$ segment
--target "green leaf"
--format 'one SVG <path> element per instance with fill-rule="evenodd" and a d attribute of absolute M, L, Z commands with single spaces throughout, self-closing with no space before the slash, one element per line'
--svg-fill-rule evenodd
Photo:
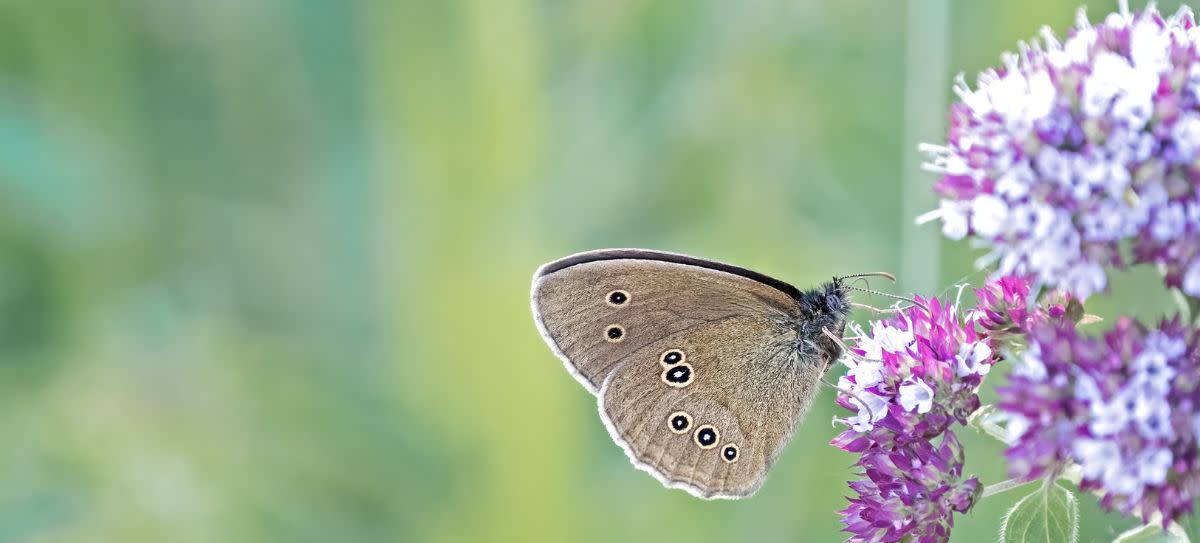
<path fill-rule="evenodd" d="M 1192 541 L 1200 541 L 1200 520 L 1197 520 L 1195 514 L 1190 514 L 1182 517 L 1178 520 L 1186 536 Z"/>
<path fill-rule="evenodd" d="M 1139 526 L 1126 531 L 1121 534 L 1115 539 L 1113 543 L 1190 543 L 1190 540 L 1182 527 L 1177 524 L 1172 523 L 1165 532 L 1158 523 Z"/>
<path fill-rule="evenodd" d="M 1001 543 L 1075 543 L 1078 539 L 1078 505 L 1075 497 L 1070 491 L 1055 483 L 1046 485 L 1018 501 L 1005 516 L 1001 529 Z"/>

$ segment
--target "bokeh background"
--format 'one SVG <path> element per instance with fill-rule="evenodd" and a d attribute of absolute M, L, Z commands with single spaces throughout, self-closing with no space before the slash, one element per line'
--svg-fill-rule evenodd
<path fill-rule="evenodd" d="M 1073 22 L 1076 1 L 965 2 L 585 0 L 365 1 L 0 0 L 0 542 L 836 541 L 852 457 L 830 447 L 833 394 L 827 389 L 757 497 L 739 502 L 702 502 L 633 470 L 596 417 L 594 399 L 569 377 L 535 331 L 528 304 L 529 277 L 538 264 L 582 249 L 618 246 L 659 248 L 727 260 L 806 286 L 840 272 L 900 271 L 899 291 L 944 292 L 958 282 L 978 282 L 971 249 L 941 241 L 935 226 L 916 227 L 912 217 L 935 204 L 915 143 L 941 140 L 952 76 L 978 73 L 1046 24 L 1061 32 Z M 1167 301 L 1140 297 L 1132 286 L 1155 278 L 1139 270 L 1119 279 L 1111 297 L 1096 300 L 1096 312 L 1161 313 Z M 955 541 L 990 541 L 1015 493 L 986 501 L 955 528 Z M 965 429 L 970 471 L 993 483 L 1004 477 L 999 447 Z M 1103 515 L 1083 496 L 1083 541 L 1107 541 L 1130 523 Z M 1116 8 L 1112 1 L 1089 2 L 1093 19 Z"/>

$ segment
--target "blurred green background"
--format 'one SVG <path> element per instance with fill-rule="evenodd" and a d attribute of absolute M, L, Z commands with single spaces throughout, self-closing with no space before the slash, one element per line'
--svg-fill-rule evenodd
<path fill-rule="evenodd" d="M 973 251 L 941 242 L 935 225 L 913 226 L 912 216 L 935 205 L 914 143 L 940 140 L 953 73 L 977 73 L 1045 24 L 1063 32 L 1074 19 L 1075 1 L 865 2 L 614 0 L 328 2 L 296 0 L 0 0 L 0 542 L 471 541 L 836 541 L 852 457 L 830 447 L 833 394 L 827 389 L 757 497 L 740 502 L 702 502 L 634 470 L 603 430 L 593 399 L 562 368 L 535 331 L 528 304 L 529 275 L 543 262 L 580 250 L 618 246 L 651 247 L 728 260 L 805 286 L 840 272 L 904 271 L 899 290 L 940 291 L 972 275 Z M 1012 495 L 991 499 L 957 522 L 956 541 L 992 540 Z M 965 430 L 970 470 L 991 483 L 1004 478 L 999 448 Z M 1083 541 L 1108 540 L 1128 523 L 1101 516 L 1084 496 Z M 1129 307 L 1119 293 L 1099 305 L 1153 316 L 1157 308 Z M 1090 3 L 1093 19 L 1116 8 L 1106 1 Z"/>

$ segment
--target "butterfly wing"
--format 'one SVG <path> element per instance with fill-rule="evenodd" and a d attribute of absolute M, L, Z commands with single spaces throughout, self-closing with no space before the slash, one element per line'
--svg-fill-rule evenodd
<path fill-rule="evenodd" d="M 793 348 L 794 333 L 761 316 L 735 316 L 719 323 L 702 326 L 688 332 L 669 336 L 632 354 L 608 378 L 600 393 L 600 410 L 611 436 L 622 446 L 635 465 L 649 472 L 666 485 L 682 488 L 701 498 L 737 498 L 753 494 L 761 485 L 771 464 L 788 441 L 811 403 L 824 363 L 798 359 Z M 679 388 L 663 376 L 674 368 L 661 362 L 657 352 L 676 348 L 687 354 L 685 362 L 691 365 L 690 383 Z M 702 432 L 708 427 L 714 435 L 710 446 Z M 726 448 L 735 447 L 731 458 Z"/>
<path fill-rule="evenodd" d="M 531 298 L 533 311 L 539 330 L 549 346 L 563 361 L 567 368 L 589 391 L 596 393 L 606 377 L 622 359 L 634 351 L 668 335 L 739 314 L 766 314 L 788 319 L 796 317 L 795 287 L 749 270 L 716 262 L 663 252 L 625 249 L 611 249 L 581 253 L 546 264 L 535 273 Z M 613 326 L 620 327 L 620 338 L 607 337 Z"/>
<path fill-rule="evenodd" d="M 673 254 L 642 251 L 594 251 L 547 264 L 535 278 L 532 304 L 544 337 L 583 385 L 599 396 L 600 412 L 613 439 L 624 448 L 634 464 L 670 486 L 683 488 L 700 497 L 742 497 L 752 494 L 761 484 L 770 465 L 791 436 L 810 403 L 825 363 L 797 358 L 795 320 L 800 318 L 794 287 L 744 269 Z M 731 459 L 725 457 L 730 446 L 736 449 Z"/>

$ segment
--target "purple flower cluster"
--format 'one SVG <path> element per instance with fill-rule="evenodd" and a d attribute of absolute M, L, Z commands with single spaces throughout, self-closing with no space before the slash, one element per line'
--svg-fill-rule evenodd
<path fill-rule="evenodd" d="M 1186 7 L 1167 19 L 1152 8 L 1131 15 L 1126 8 L 1093 27 L 1081 9 L 1076 26 L 1063 43 L 1044 28 L 1041 43 L 1021 44 L 1019 54 L 1005 54 L 1002 67 L 982 73 L 973 91 L 960 76 L 955 89 L 961 100 L 951 108 L 947 145 L 922 147 L 932 156 L 929 168 L 942 174 L 935 188 L 942 196 L 940 207 L 918 221 L 940 218 L 944 235 L 957 240 L 969 236 L 992 251 L 983 260 L 996 262 L 998 275 L 1027 274 L 1039 285 L 1055 286 L 1083 298 L 1108 288 L 1107 266 L 1122 267 L 1129 261 L 1164 266 L 1168 285 L 1200 297 L 1200 101 L 1200 32 Z M 1123 254 L 1120 241 L 1132 239 L 1132 254 Z"/>
<path fill-rule="evenodd" d="M 991 338 L 994 344 L 1003 346 L 1008 341 L 1024 342 L 1026 333 L 1036 324 L 1066 318 L 1076 323 L 1084 317 L 1082 304 L 1070 294 L 1054 293 L 1047 296 L 1048 300 L 1031 306 L 1031 286 L 1028 278 L 1010 275 L 995 279 L 982 288 L 974 289 L 978 304 L 968 317 L 980 328 L 980 333 Z"/>
<path fill-rule="evenodd" d="M 931 542 L 947 541 L 955 512 L 967 512 L 975 502 L 980 488 L 977 478 L 962 479 L 963 453 L 950 425 L 960 423 L 981 405 L 975 391 L 995 360 L 989 340 L 977 334 L 974 324 L 959 317 L 957 309 L 934 298 L 923 303 L 930 309 L 910 307 L 891 319 L 873 322 L 869 336 L 855 326 L 858 337 L 851 353 L 842 360 L 850 368 L 839 384 L 846 391 L 836 401 L 855 415 L 838 421 L 849 427 L 831 442 L 835 447 L 861 454 L 858 465 L 864 478 L 849 484 L 858 494 L 841 513 L 850 541 L 877 542 L 908 541 Z"/>
<path fill-rule="evenodd" d="M 952 512 L 964 513 L 970 510 L 977 498 L 980 487 L 977 477 L 962 480 L 963 451 L 953 432 L 947 431 L 937 448 L 927 441 L 914 443 L 890 452 L 875 450 L 864 453 L 859 463 L 866 478 L 848 483 L 859 496 L 850 499 L 850 505 L 841 511 L 846 531 L 852 534 L 848 541 L 881 542 L 909 541 L 924 543 L 948 542 L 953 522 Z"/>
<path fill-rule="evenodd" d="M 1101 505 L 1128 514 L 1139 513 L 1145 523 L 1157 512 L 1162 514 L 1163 526 L 1192 510 L 1192 502 L 1200 495 L 1200 465 L 1197 460 L 1197 448 L 1200 437 L 1200 369 L 1197 334 L 1175 319 L 1150 329 L 1124 317 L 1102 337 L 1082 337 L 1069 320 L 1035 323 L 1028 332 L 1029 349 L 1015 366 L 1008 385 L 998 389 L 1000 410 L 1009 417 L 1009 432 L 1016 440 L 1007 452 L 1011 475 L 1028 480 L 1062 470 L 1070 459 L 1078 463 L 1084 476 L 1080 488 L 1102 492 Z"/>
<path fill-rule="evenodd" d="M 1029 279 L 1019 276 L 1011 275 L 998 278 L 985 286 L 974 290 L 978 305 L 972 315 L 975 322 L 987 336 L 997 340 L 1020 334 L 1029 329 L 1033 324 L 1063 317 L 1068 312 L 1068 307 L 1082 311 L 1082 307 L 1068 296 L 1060 303 L 1050 304 L 1046 307 L 1030 306 L 1031 296 Z"/>

